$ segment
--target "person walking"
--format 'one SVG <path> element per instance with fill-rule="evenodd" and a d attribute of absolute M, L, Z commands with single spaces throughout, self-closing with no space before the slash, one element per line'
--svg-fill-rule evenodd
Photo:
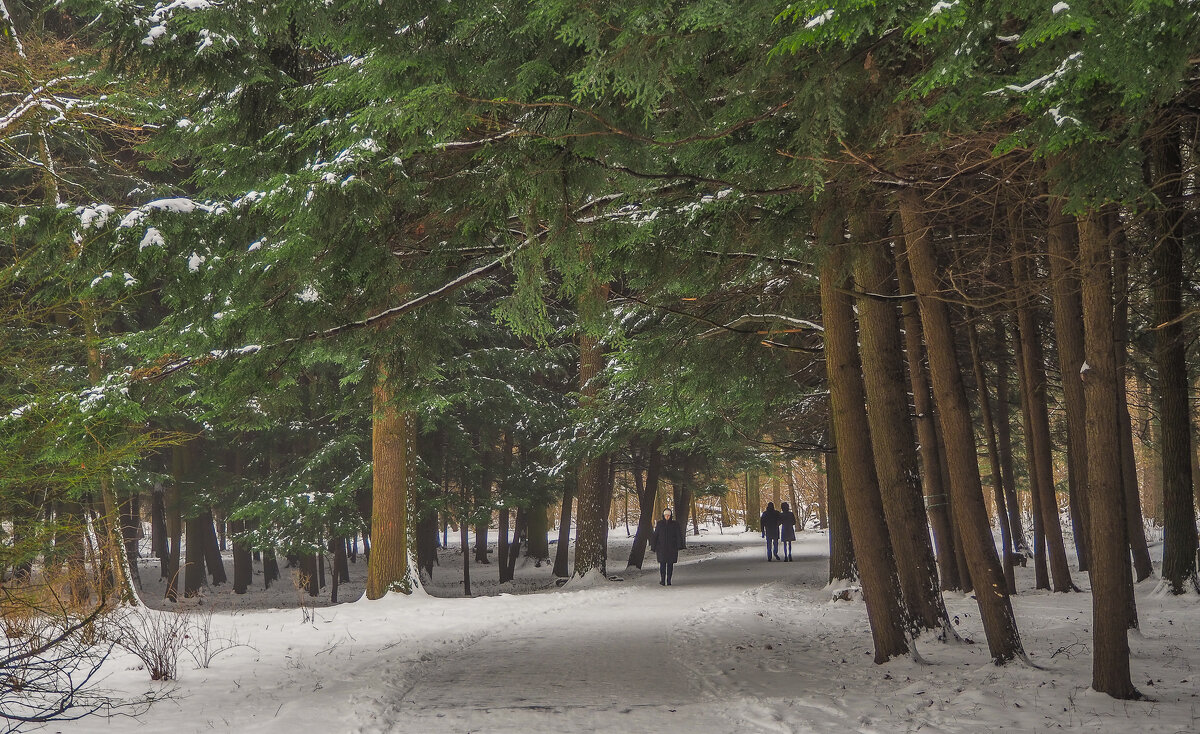
<path fill-rule="evenodd" d="M 774 506 L 774 502 L 768 502 L 767 507 L 760 517 L 760 526 L 762 530 L 762 537 L 766 538 L 767 548 L 767 561 L 772 561 L 772 553 L 775 560 L 781 560 L 778 549 L 780 536 L 781 514 Z"/>
<path fill-rule="evenodd" d="M 657 523 L 649 542 L 650 550 L 656 554 L 660 569 L 660 585 L 668 586 L 672 585 L 673 566 L 678 560 L 678 551 L 684 547 L 684 538 L 682 529 L 679 524 L 674 518 L 672 508 L 664 508 L 662 518 Z"/>
<path fill-rule="evenodd" d="M 796 528 L 797 522 L 795 514 L 791 511 L 787 502 L 782 502 L 780 516 L 781 516 L 780 537 L 783 543 L 784 555 L 783 560 L 787 562 L 792 561 L 792 543 L 796 537 Z"/>

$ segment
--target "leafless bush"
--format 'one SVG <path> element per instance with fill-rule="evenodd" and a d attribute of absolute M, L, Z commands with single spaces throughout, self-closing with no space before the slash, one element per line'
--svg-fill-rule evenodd
<path fill-rule="evenodd" d="M 302 614 L 302 623 L 308 624 L 315 620 L 315 609 L 310 596 L 307 591 L 311 578 L 307 573 L 301 570 L 297 570 L 293 572 L 293 583 L 297 596 L 297 605 Z"/>
<path fill-rule="evenodd" d="M 198 610 L 193 614 L 189 625 L 185 649 L 199 668 L 204 669 L 209 668 L 212 661 L 219 655 L 229 650 L 239 647 L 248 646 L 241 642 L 235 632 L 229 637 L 214 637 L 212 630 L 212 621 L 215 610 L 210 606 L 202 610 Z"/>
<path fill-rule="evenodd" d="M 105 636 L 113 644 L 131 653 L 143 663 L 152 680 L 176 680 L 179 655 L 186 645 L 190 621 L 190 612 L 159 611 L 139 607 L 121 610 L 112 614 L 105 626 Z"/>
<path fill-rule="evenodd" d="M 41 584 L 0 587 L 0 625 L 5 633 L 4 646 L 0 650 L 0 722 L 6 732 L 16 732 L 27 726 L 59 721 L 72 721 L 92 714 L 111 715 L 138 713 L 151 703 L 150 698 L 124 699 L 95 686 L 95 677 L 115 645 L 96 633 L 110 612 L 103 603 L 80 607 L 59 595 L 56 581 Z"/>

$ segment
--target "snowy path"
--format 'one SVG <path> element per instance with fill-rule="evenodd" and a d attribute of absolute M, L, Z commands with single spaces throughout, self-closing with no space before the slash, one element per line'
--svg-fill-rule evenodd
<path fill-rule="evenodd" d="M 212 618 L 214 634 L 250 643 L 221 655 L 205 670 L 181 660 L 178 681 L 166 685 L 172 696 L 137 718 L 139 732 L 183 734 L 214 731 L 281 734 L 539 733 L 678 731 L 702 734 L 806 734 L 810 732 L 922 732 L 964 734 L 1054 729 L 1151 734 L 1200 731 L 1200 597 L 1163 597 L 1149 581 L 1137 587 L 1143 634 L 1130 637 L 1135 680 L 1156 702 L 1120 702 L 1090 692 L 1090 595 L 1032 591 L 1032 569 L 1020 569 L 1015 607 L 1026 648 L 1039 667 L 990 665 L 985 645 L 918 644 L 927 664 L 905 658 L 875 666 L 863 603 L 831 601 L 826 585 L 826 537 L 808 532 L 795 545 L 795 563 L 765 563 L 758 538 L 744 533 L 708 534 L 686 551 L 670 588 L 659 587 L 656 563 L 618 583 L 570 584 L 561 590 L 469 598 L 417 594 L 316 609 L 311 622 L 297 608 L 225 611 Z M 156 687 L 133 658 L 119 653 L 106 666 L 104 687 L 131 695 Z M 962 634 L 982 640 L 976 605 L 971 597 L 950 593 L 946 603 Z M 136 725 L 128 719 L 91 718 L 50 728 L 67 734 L 124 733 Z M 453 563 L 438 570 L 442 592 L 454 593 Z M 528 567 L 524 574 L 543 579 L 547 569 Z"/>
<path fill-rule="evenodd" d="M 706 643 L 690 631 L 706 607 L 735 601 L 751 589 L 782 582 L 818 581 L 825 572 L 825 558 L 811 557 L 799 563 L 765 563 L 754 547 L 710 555 L 678 565 L 672 587 L 659 587 L 656 565 L 648 562 L 646 572 L 605 589 L 583 591 L 591 597 L 585 608 L 574 611 L 569 618 L 552 613 L 493 627 L 486 635 L 455 652 L 425 663 L 408 675 L 411 681 L 397 706 L 408 713 L 381 730 L 394 732 L 465 731 L 485 720 L 488 732 L 571 731 L 648 731 L 666 724 L 692 731 L 746 731 L 735 719 L 723 721 L 719 713 L 729 692 L 710 679 L 696 657 Z"/>

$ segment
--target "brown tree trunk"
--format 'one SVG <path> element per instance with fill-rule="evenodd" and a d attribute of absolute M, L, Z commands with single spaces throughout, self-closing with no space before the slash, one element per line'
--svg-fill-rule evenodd
<path fill-rule="evenodd" d="M 608 503 L 604 493 L 608 489 L 607 466 L 602 456 L 594 456 L 584 460 L 579 467 L 578 484 L 576 547 L 573 572 L 575 576 L 583 576 L 594 570 L 606 575 L 607 548 L 605 542 Z M 580 408 L 586 410 L 593 405 L 599 393 L 599 377 L 603 367 L 603 348 L 597 337 L 581 329 L 578 338 L 580 355 L 579 364 Z M 594 285 L 581 299 L 581 309 L 596 311 L 603 308 L 608 296 L 608 285 Z"/>
<path fill-rule="evenodd" d="M 1014 564 L 1013 554 L 1011 552 L 1011 535 L 1002 478 L 1002 471 L 991 408 L 991 402 L 979 346 L 976 324 L 972 321 L 968 326 L 968 333 L 974 373 L 986 440 L 996 512 L 1002 538 L 1004 574 L 1009 595 L 1016 593 Z"/>
<path fill-rule="evenodd" d="M 756 469 L 747 473 L 746 488 L 746 500 L 745 523 L 747 532 L 761 532 L 760 520 L 762 511 L 761 500 L 761 478 Z"/>
<path fill-rule="evenodd" d="M 1129 325 L 1128 253 L 1124 231 L 1114 213 L 1111 226 L 1113 251 L 1114 291 L 1117 295 L 1114 310 L 1115 356 L 1118 381 L 1118 427 L 1121 450 L 1123 495 L 1125 499 L 1127 536 L 1137 582 L 1144 580 L 1154 573 L 1146 536 L 1136 469 L 1132 435 L 1132 421 L 1128 404 L 1127 348 Z M 1131 610 L 1131 628 L 1137 627 L 1136 610 Z M 1185 367 L 1183 382 L 1186 397 L 1187 380 Z M 1190 430 L 1190 421 L 1185 416 L 1186 430 Z"/>
<path fill-rule="evenodd" d="M 371 547 L 368 562 L 366 593 L 368 599 L 380 599 L 389 591 L 411 592 L 410 571 L 408 565 L 408 509 L 409 489 L 415 470 L 415 418 L 397 405 L 385 370 L 380 367 L 373 390 L 372 439 L 372 503 L 370 529 Z"/>
<path fill-rule="evenodd" d="M 1076 233 L 1070 218 L 1062 212 L 1065 201 L 1051 197 L 1048 212 L 1047 245 L 1050 267 L 1053 316 L 1067 427 L 1069 483 L 1073 522 L 1077 514 L 1079 523 L 1073 527 L 1080 571 L 1087 571 L 1089 558 L 1087 539 L 1090 521 L 1085 492 L 1087 486 L 1086 413 L 1083 384 L 1078 374 L 1084 357 L 1082 307 L 1076 257 L 1078 251 Z"/>
<path fill-rule="evenodd" d="M 243 537 L 245 530 L 245 521 L 232 521 L 231 531 L 234 535 L 233 542 L 233 589 L 236 594 L 246 594 L 252 582 L 253 566 L 251 551 Z"/>
<path fill-rule="evenodd" d="M 218 542 L 213 516 L 211 509 L 206 509 L 201 517 L 201 526 L 205 533 L 205 542 L 204 547 L 205 561 L 208 572 L 211 576 L 213 585 L 218 586 L 228 580 Z"/>
<path fill-rule="evenodd" d="M 1032 303 L 1032 285 L 1023 245 L 1023 231 L 1015 227 L 1012 231 L 1016 252 L 1012 262 L 1013 278 L 1020 294 L 1017 310 L 1019 338 L 1021 342 L 1023 361 L 1021 373 L 1023 377 L 1023 389 L 1028 391 L 1032 450 L 1030 474 L 1038 480 L 1031 483 L 1035 492 L 1034 497 L 1041 514 L 1053 592 L 1078 591 L 1072 580 L 1067 559 L 1053 474 L 1053 463 L 1046 390 L 1046 378 L 1041 337 Z"/>
<path fill-rule="evenodd" d="M 657 495 L 662 459 L 656 439 L 646 451 L 646 464 L 644 478 L 639 459 L 635 464 L 634 477 L 639 505 L 639 522 L 626 567 L 641 568 L 643 563 L 648 540 L 653 531 L 654 524 L 657 519 L 654 515 L 654 500 Z"/>
<path fill-rule="evenodd" d="M 915 299 L 905 299 L 901 305 L 908 363 L 924 488 L 926 513 L 933 531 L 933 538 L 940 578 L 940 591 L 962 589 L 962 578 L 959 572 L 948 499 L 949 488 L 943 480 L 941 454 L 935 412 L 927 376 L 921 322 Z M 902 249 L 895 253 L 899 288 L 904 295 L 914 293 L 906 256 Z"/>
<path fill-rule="evenodd" d="M 1031 555 L 1028 543 L 1025 536 L 1019 499 L 1016 492 L 1010 418 L 1009 365 L 1006 346 L 1007 340 L 1005 336 L 1007 329 L 1002 319 L 998 318 L 994 325 L 996 356 L 997 386 L 996 421 L 998 447 L 1001 465 L 1002 478 L 1012 540 L 1011 552 L 1018 556 L 1017 562 L 1022 566 L 1026 566 L 1026 559 Z"/>
<path fill-rule="evenodd" d="M 262 552 L 264 589 L 270 589 L 270 584 L 274 581 L 278 581 L 280 577 L 280 571 L 276 554 L 273 549 L 267 549 Z"/>
<path fill-rule="evenodd" d="M 830 399 L 845 500 L 861 583 L 875 646 L 875 663 L 882 663 L 909 650 L 904 628 L 917 620 L 904 619 L 894 560 L 873 460 L 865 404 L 865 395 L 853 313 L 853 300 L 846 292 L 846 266 L 840 217 L 827 216 L 817 223 L 818 239 L 828 250 L 820 271 L 821 308 Z"/>
<path fill-rule="evenodd" d="M 561 505 L 561 511 L 553 575 L 560 578 L 570 577 L 569 564 L 569 551 L 573 496 L 572 488 L 575 483 L 574 476 L 568 475 L 564 477 L 563 498 Z"/>
<path fill-rule="evenodd" d="M 1025 440 L 1025 454 L 1028 479 L 1030 487 L 1030 503 L 1032 519 L 1033 549 L 1033 556 L 1035 567 L 1035 589 L 1051 589 L 1048 567 L 1043 513 L 1041 508 L 1039 491 L 1040 477 L 1035 469 L 1034 431 L 1032 425 L 1032 411 L 1025 367 L 1024 349 L 1021 338 L 1017 338 L 1013 343 L 1015 362 L 1017 367 L 1018 383 L 1021 402 L 1022 433 Z"/>
<path fill-rule="evenodd" d="M 963 537 L 963 546 L 973 583 L 991 656 L 998 664 L 1024 654 L 1000 562 L 997 556 L 983 500 L 973 429 L 961 372 L 954 349 L 954 333 L 946 305 L 938 296 L 937 260 L 931 230 L 926 224 L 920 195 L 915 190 L 904 190 L 899 196 L 911 270 L 929 352 L 930 369 L 951 478 L 950 489 L 955 522 Z"/>
<path fill-rule="evenodd" d="M 829 512 L 828 534 L 830 551 L 829 582 L 853 580 L 857 578 L 857 567 L 842 488 L 839 456 L 836 451 L 822 454 L 825 471 Z M 835 434 L 831 429 L 831 438 Z"/>
<path fill-rule="evenodd" d="M 186 518 L 185 525 L 186 544 L 185 549 L 184 596 L 189 598 L 198 596 L 205 580 L 205 546 L 207 538 L 204 528 L 202 514 Z"/>
<path fill-rule="evenodd" d="M 165 598 L 170 601 L 178 601 L 179 574 L 181 567 L 183 525 L 182 516 L 182 484 L 190 479 L 191 465 L 191 441 L 185 444 L 175 445 L 171 448 L 172 468 L 172 478 L 167 487 L 165 499 L 165 520 L 169 545 L 168 559 L 164 573 L 167 583 Z"/>
<path fill-rule="evenodd" d="M 1125 536 L 1124 499 L 1122 495 L 1119 438 L 1117 430 L 1117 379 L 1114 349 L 1112 276 L 1109 243 L 1098 214 L 1094 213 L 1078 219 L 1082 299 L 1085 324 L 1085 363 L 1082 369 L 1087 409 L 1089 504 L 1091 515 L 1091 577 L 1093 596 L 1093 689 L 1121 699 L 1138 698 L 1140 694 L 1131 682 L 1127 631 L 1127 612 L 1132 602 L 1128 582 L 1130 571 Z"/>
<path fill-rule="evenodd" d="M 917 626 L 928 630 L 947 628 L 949 624 L 938 582 L 938 574 L 925 512 L 919 466 L 909 409 L 900 324 L 893 297 L 897 294 L 891 278 L 894 271 L 888 239 L 888 222 L 885 212 L 866 206 L 852 221 L 858 250 L 854 261 L 854 277 L 859 291 L 869 294 L 857 301 L 863 382 L 869 409 L 867 413 L 876 472 L 907 616 Z"/>

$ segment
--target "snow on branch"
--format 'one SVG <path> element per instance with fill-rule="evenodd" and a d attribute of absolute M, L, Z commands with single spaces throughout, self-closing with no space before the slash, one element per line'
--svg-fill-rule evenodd
<path fill-rule="evenodd" d="M 743 332 L 738 327 L 750 323 L 780 323 L 798 330 L 823 331 L 823 326 L 811 321 L 779 314 L 766 313 L 758 314 L 751 313 L 740 316 L 732 321 L 701 333 L 698 338 L 703 339 L 725 331 L 734 331 Z"/>

